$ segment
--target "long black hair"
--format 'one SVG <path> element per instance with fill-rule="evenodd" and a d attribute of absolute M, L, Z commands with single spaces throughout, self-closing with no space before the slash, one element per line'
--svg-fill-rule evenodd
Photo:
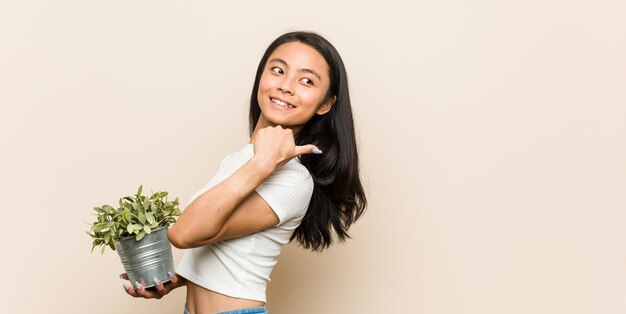
<path fill-rule="evenodd" d="M 299 158 L 314 180 L 314 189 L 307 212 L 300 225 L 290 239 L 296 239 L 304 247 L 318 252 L 328 247 L 336 240 L 342 242 L 349 237 L 347 230 L 365 211 L 367 201 L 360 178 L 357 147 L 346 72 L 342 59 L 334 46 L 320 35 L 310 32 L 290 32 L 279 37 L 270 44 L 259 63 L 251 95 L 249 117 L 250 134 L 253 133 L 261 113 L 257 95 L 260 80 L 269 57 L 276 48 L 283 44 L 297 41 L 312 47 L 323 56 L 329 67 L 330 85 L 326 100 L 336 96 L 336 100 L 330 111 L 323 115 L 314 115 L 305 125 L 295 140 L 296 145 L 314 144 L 324 152 L 320 156 L 303 155 Z"/>

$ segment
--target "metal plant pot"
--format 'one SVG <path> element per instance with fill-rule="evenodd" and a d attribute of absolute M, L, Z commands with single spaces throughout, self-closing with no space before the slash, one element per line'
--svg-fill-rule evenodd
<path fill-rule="evenodd" d="M 154 286 L 154 279 L 164 282 L 170 281 L 168 272 L 174 273 L 174 266 L 171 245 L 167 237 L 168 226 L 164 226 L 153 230 L 150 234 L 146 234 L 140 241 L 135 241 L 135 235 L 121 239 L 115 243 L 115 247 L 131 283 L 139 282 L 146 288 Z"/>

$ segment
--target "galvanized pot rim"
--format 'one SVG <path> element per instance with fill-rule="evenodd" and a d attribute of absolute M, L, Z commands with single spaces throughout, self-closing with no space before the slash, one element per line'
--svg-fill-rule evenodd
<path fill-rule="evenodd" d="M 128 241 L 131 239 L 138 242 L 142 240 L 135 240 L 136 236 L 137 235 L 130 235 L 115 241 L 117 242 Z M 161 226 L 151 230 L 151 234 L 156 232 L 164 228 L 169 228 L 169 225 L 164 225 L 166 226 Z M 149 235 L 149 234 L 146 234 L 146 236 Z"/>

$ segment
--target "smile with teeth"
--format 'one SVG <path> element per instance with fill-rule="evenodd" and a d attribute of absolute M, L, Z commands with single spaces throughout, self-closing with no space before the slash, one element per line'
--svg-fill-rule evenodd
<path fill-rule="evenodd" d="M 295 107 L 291 105 L 279 100 L 274 98 L 270 98 L 271 101 L 276 104 L 284 108 L 286 108 L 291 109 Z"/>

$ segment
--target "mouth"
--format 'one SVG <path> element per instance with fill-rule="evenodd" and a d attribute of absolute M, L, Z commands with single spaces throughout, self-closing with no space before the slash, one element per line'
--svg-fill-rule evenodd
<path fill-rule="evenodd" d="M 276 98 L 270 97 L 270 101 L 282 108 L 287 109 L 291 109 L 295 108 L 294 106 L 288 103 Z"/>

